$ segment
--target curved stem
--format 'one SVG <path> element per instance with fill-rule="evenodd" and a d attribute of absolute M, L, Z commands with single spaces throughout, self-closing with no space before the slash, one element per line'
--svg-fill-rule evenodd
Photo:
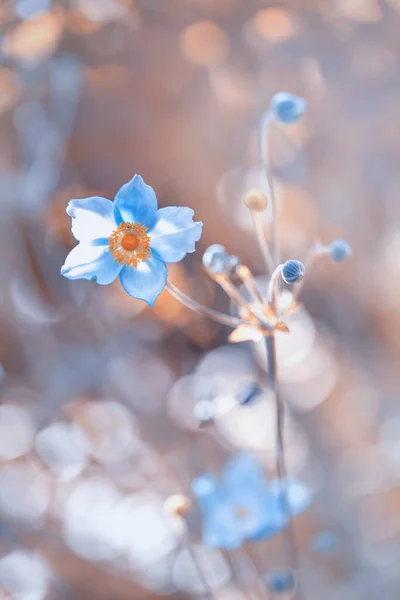
<path fill-rule="evenodd" d="M 282 270 L 282 265 L 278 265 L 272 275 L 270 280 L 268 292 L 268 299 L 274 311 L 278 310 L 276 305 L 277 301 L 277 290 Z"/>
<path fill-rule="evenodd" d="M 259 129 L 258 146 L 259 158 L 261 165 L 264 169 L 267 179 L 269 189 L 271 213 L 270 226 L 271 251 L 273 263 L 276 265 L 279 261 L 279 249 L 277 241 L 276 222 L 276 199 L 275 188 L 273 179 L 271 166 L 270 153 L 268 150 L 268 136 L 270 125 L 273 121 L 273 117 L 269 111 L 264 116 L 261 121 Z"/>
<path fill-rule="evenodd" d="M 247 321 L 221 313 L 220 312 L 206 307 L 187 296 L 167 279 L 166 288 L 172 296 L 188 308 L 217 322 L 224 325 L 235 328 L 241 325 L 250 325 Z"/>
<path fill-rule="evenodd" d="M 285 558 L 287 565 L 296 573 L 298 597 L 302 597 L 300 585 L 298 555 L 293 527 L 292 518 L 287 492 L 287 474 L 284 443 L 285 406 L 279 393 L 277 374 L 277 366 L 275 337 L 273 334 L 265 338 L 267 353 L 268 369 L 269 387 L 275 399 L 276 407 L 276 469 L 279 480 L 282 482 L 282 509 L 288 520 L 287 527 L 283 530 L 284 548 Z"/>

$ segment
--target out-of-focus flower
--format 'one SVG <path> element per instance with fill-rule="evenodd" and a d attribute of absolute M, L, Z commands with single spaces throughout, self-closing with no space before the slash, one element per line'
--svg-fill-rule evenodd
<path fill-rule="evenodd" d="M 253 541 L 271 538 L 288 524 L 288 518 L 283 509 L 283 483 L 278 480 L 266 481 L 261 464 L 253 455 L 244 453 L 238 455 L 229 461 L 224 469 L 221 480 L 210 474 L 201 475 L 192 482 L 192 490 L 198 501 L 203 515 L 203 542 L 205 546 L 229 549 L 239 548 L 247 539 Z M 290 512 L 293 516 L 305 510 L 310 503 L 311 492 L 301 483 L 289 481 L 287 491 L 287 498 Z"/>
<path fill-rule="evenodd" d="M 275 594 L 287 594 L 292 592 L 295 586 L 295 579 L 294 575 L 292 571 L 283 569 L 284 570 L 275 570 L 268 573 L 265 577 L 266 582 L 271 591 Z"/>
<path fill-rule="evenodd" d="M 273 96 L 270 105 L 270 111 L 274 118 L 279 122 L 283 124 L 293 124 L 300 120 L 307 106 L 307 103 L 304 99 L 287 92 L 279 92 Z"/>
<path fill-rule="evenodd" d="M 121 283 L 126 292 L 133 297 L 144 301 L 152 306 L 165 286 L 167 278 L 167 270 L 166 263 L 176 263 L 183 259 L 186 254 L 195 251 L 195 244 L 201 237 L 202 223 L 193 221 L 194 210 L 186 207 L 167 207 L 159 209 L 154 190 L 144 182 L 141 176 L 135 175 L 129 182 L 122 186 L 116 195 L 114 202 L 101 197 L 94 197 L 70 200 L 66 211 L 72 218 L 72 233 L 80 243 L 69 253 L 60 273 L 69 279 L 95 279 L 98 284 L 105 285 L 112 283 L 119 274 Z"/>
<path fill-rule="evenodd" d="M 30 598 L 40 600 L 47 595 L 52 576 L 51 572 L 47 564 L 41 556 L 24 550 L 17 550 L 3 557 L 0 561 L 0 584 L 10 593 L 10 597 L 24 599 Z"/>
<path fill-rule="evenodd" d="M 349 258 L 352 254 L 352 249 L 346 240 L 342 239 L 338 239 L 330 244 L 329 249 L 329 254 L 331 258 L 334 262 L 341 262 Z"/>

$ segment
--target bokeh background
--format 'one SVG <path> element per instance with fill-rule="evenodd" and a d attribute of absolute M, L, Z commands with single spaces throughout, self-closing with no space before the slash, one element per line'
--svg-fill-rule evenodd
<path fill-rule="evenodd" d="M 314 239 L 346 238 L 354 248 L 353 258 L 341 266 L 321 259 L 310 270 L 302 299 L 305 308 L 290 319 L 291 335 L 277 340 L 282 391 L 290 412 L 286 432 L 289 471 L 312 487 L 314 498 L 310 511 L 295 520 L 306 600 L 398 600 L 400 585 L 400 416 L 399 412 L 400 304 L 400 178 L 400 0 L 81 0 L 2 0 L 0 7 L 1 248 L 0 563 L 0 598 L 145 599 L 153 597 L 202 598 L 202 590 L 178 531 L 162 509 L 169 493 L 190 493 L 190 480 L 203 471 L 218 472 L 228 456 L 242 449 L 255 451 L 273 476 L 274 463 L 274 407 L 266 389 L 255 404 L 235 408 L 235 400 L 248 384 L 267 385 L 262 353 L 248 344 L 227 345 L 228 331 L 189 312 L 163 291 L 153 310 L 127 296 L 117 282 L 105 288 L 86 281 L 69 282 L 58 273 L 74 242 L 65 208 L 69 198 L 102 195 L 110 198 L 136 171 L 156 189 L 160 205 L 189 205 L 205 224 L 198 251 L 170 269 L 171 280 L 197 300 L 229 312 L 229 303 L 201 269 L 201 253 L 211 243 L 222 243 L 262 278 L 263 266 L 241 196 L 249 187 L 265 187 L 256 152 L 257 126 L 274 93 L 283 89 L 307 98 L 308 109 L 301 123 L 271 133 L 271 153 L 279 199 L 279 231 L 284 257 L 302 260 Z M 218 600 L 258 599 L 251 577 L 238 582 L 223 552 L 207 552 L 197 546 Z M 281 538 L 249 548 L 260 573 L 283 563 Z M 214 426 L 200 430 L 193 411 L 198 402 L 213 401 L 218 410 Z M 202 524 L 195 510 L 190 519 L 191 540 L 199 545 Z"/>

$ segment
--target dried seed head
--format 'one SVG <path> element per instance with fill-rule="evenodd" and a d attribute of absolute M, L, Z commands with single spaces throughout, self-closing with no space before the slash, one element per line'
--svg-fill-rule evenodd
<path fill-rule="evenodd" d="M 298 122 L 306 109 L 307 103 L 304 99 L 287 92 L 279 92 L 273 96 L 270 105 L 270 110 L 276 120 L 283 124 L 292 124 Z"/>
<path fill-rule="evenodd" d="M 180 517 L 184 517 L 190 509 L 192 504 L 191 500 L 187 497 L 180 494 L 170 496 L 165 502 L 164 505 L 164 509 L 167 513 L 171 515 Z"/>
<path fill-rule="evenodd" d="M 343 239 L 338 239 L 330 244 L 329 249 L 329 254 L 331 258 L 334 262 L 341 262 L 349 258 L 352 254 L 352 249 L 350 245 Z"/>
<path fill-rule="evenodd" d="M 303 278 L 305 272 L 305 268 L 303 263 L 299 261 L 295 260 L 289 260 L 284 263 L 282 268 L 282 272 L 281 272 L 283 280 L 288 284 L 293 284 L 299 281 Z"/>
<path fill-rule="evenodd" d="M 247 194 L 244 200 L 247 207 L 251 210 L 257 212 L 263 212 L 267 207 L 268 202 L 266 197 L 260 190 L 256 189 L 251 189 Z"/>

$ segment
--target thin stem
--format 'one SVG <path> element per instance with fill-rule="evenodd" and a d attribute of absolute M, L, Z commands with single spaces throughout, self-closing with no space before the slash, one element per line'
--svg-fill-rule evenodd
<path fill-rule="evenodd" d="M 222 288 L 231 299 L 238 307 L 243 309 L 248 310 L 248 306 L 246 301 L 241 295 L 237 289 L 232 283 L 228 277 L 222 274 L 213 275 L 215 280 Z"/>
<path fill-rule="evenodd" d="M 250 325 L 247 321 L 221 313 L 220 312 L 206 307 L 187 296 L 167 279 L 166 288 L 172 296 L 188 308 L 199 314 L 206 316 L 219 323 L 231 327 L 235 328 L 241 325 Z"/>
<path fill-rule="evenodd" d="M 202 567 L 196 555 L 194 548 L 190 542 L 187 528 L 186 526 L 185 539 L 185 545 L 187 549 L 191 559 L 197 571 L 199 578 L 201 582 L 204 587 L 205 593 L 207 600 L 216 600 L 211 587 L 208 582 L 206 576 Z"/>
<path fill-rule="evenodd" d="M 268 272 L 271 273 L 274 267 L 273 266 L 274 264 L 264 232 L 263 226 L 262 215 L 263 213 L 249 209 L 251 216 L 256 236 L 257 242 Z"/>
<path fill-rule="evenodd" d="M 276 468 L 277 474 L 282 486 L 282 508 L 288 520 L 287 527 L 283 530 L 283 534 L 285 558 L 287 565 L 296 573 L 298 597 L 302 597 L 299 578 L 299 572 L 298 555 L 287 491 L 287 474 L 284 443 L 285 406 L 279 393 L 277 373 L 277 366 L 275 337 L 273 334 L 266 338 L 269 384 L 270 389 L 274 396 L 276 405 Z"/>
<path fill-rule="evenodd" d="M 258 289 L 254 279 L 250 270 L 246 265 L 240 265 L 236 270 L 236 274 L 241 280 L 244 284 L 252 299 L 253 300 L 261 305 L 265 303 Z"/>
<path fill-rule="evenodd" d="M 273 121 L 272 115 L 268 112 L 264 116 L 260 124 L 259 131 L 258 144 L 259 158 L 266 175 L 269 189 L 271 212 L 270 229 L 271 251 L 273 263 L 275 265 L 279 263 L 279 249 L 277 240 L 276 223 L 276 206 L 277 206 L 274 182 L 273 180 L 270 156 L 270 152 L 268 150 L 268 136 L 270 125 Z"/>
<path fill-rule="evenodd" d="M 305 274 L 309 273 L 309 268 L 316 258 L 317 258 L 327 253 L 325 247 L 319 244 L 315 244 L 308 252 L 306 258 L 304 262 L 305 268 Z M 305 275 L 295 286 L 290 304 L 285 310 L 285 312 L 291 309 L 296 302 L 304 286 L 305 280 Z"/>
<path fill-rule="evenodd" d="M 257 567 L 250 553 L 246 544 L 244 544 L 242 548 L 242 556 L 253 576 L 256 587 L 262 598 L 269 600 L 271 596 L 262 576 Z"/>

